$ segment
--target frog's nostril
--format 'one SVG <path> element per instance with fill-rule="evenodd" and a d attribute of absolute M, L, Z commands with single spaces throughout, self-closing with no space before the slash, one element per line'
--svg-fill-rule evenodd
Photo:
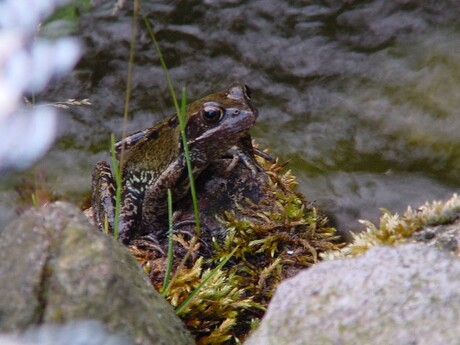
<path fill-rule="evenodd" d="M 238 116 L 240 113 L 241 112 L 237 109 L 234 110 L 232 115 L 234 116 Z"/>

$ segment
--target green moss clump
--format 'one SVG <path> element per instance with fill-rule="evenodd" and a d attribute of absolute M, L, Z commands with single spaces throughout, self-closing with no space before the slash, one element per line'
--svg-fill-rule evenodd
<path fill-rule="evenodd" d="M 226 232 L 224 238 L 213 238 L 211 243 L 212 253 L 209 257 L 203 257 L 200 253 L 200 243 L 194 246 L 187 264 L 182 266 L 178 264 L 181 258 L 175 258 L 176 276 L 164 297 L 176 308 L 212 273 L 211 279 L 202 286 L 194 297 L 178 314 L 195 336 L 198 344 L 233 344 L 241 342 L 261 318 L 279 282 L 318 262 L 320 253 L 340 248 L 335 229 L 327 226 L 327 219 L 297 191 L 297 181 L 290 171 L 282 172 L 284 166 L 257 158 L 259 165 L 266 171 L 267 181 L 262 200 L 257 204 L 247 200 L 233 210 L 225 212 L 218 218 Z M 164 258 L 150 259 L 136 247 L 131 249 L 152 278 L 156 288 L 161 292 L 162 278 L 160 271 L 164 269 Z M 191 243 L 178 234 L 174 238 L 174 246 L 190 249 Z M 212 270 L 233 252 L 231 258 L 220 270 Z"/>
<path fill-rule="evenodd" d="M 370 248 L 377 245 L 395 245 L 404 243 L 415 233 L 428 226 L 446 224 L 453 222 L 458 216 L 460 209 L 460 199 L 457 194 L 453 194 L 452 198 L 445 202 L 438 201 L 428 202 L 415 210 L 409 207 L 404 214 L 391 214 L 388 210 L 384 210 L 378 227 L 369 221 L 361 220 L 360 222 L 366 226 L 366 230 L 358 234 L 353 235 L 353 241 L 349 244 L 339 250 L 326 253 L 322 256 L 326 259 L 342 258 L 355 256 L 364 253 Z"/>

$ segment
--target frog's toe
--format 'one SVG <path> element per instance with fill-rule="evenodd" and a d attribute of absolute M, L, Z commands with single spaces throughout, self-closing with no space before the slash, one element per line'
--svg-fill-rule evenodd
<path fill-rule="evenodd" d="M 256 155 L 257 155 L 262 158 L 269 162 L 274 163 L 276 162 L 276 159 L 274 158 L 269 154 L 268 153 L 261 150 L 257 148 L 253 148 L 255 156 Z"/>
<path fill-rule="evenodd" d="M 158 252 L 161 256 L 165 256 L 165 252 L 159 242 L 157 238 L 154 234 L 146 234 L 130 242 L 130 245 L 133 245 L 143 249 L 152 250 Z"/>
<path fill-rule="evenodd" d="M 232 149 L 228 151 L 228 154 L 232 155 L 232 160 L 224 171 L 229 172 L 233 170 L 240 160 L 251 172 L 253 177 L 255 177 L 258 171 L 263 171 L 263 170 L 257 163 L 253 158 L 244 152 L 238 149 Z"/>

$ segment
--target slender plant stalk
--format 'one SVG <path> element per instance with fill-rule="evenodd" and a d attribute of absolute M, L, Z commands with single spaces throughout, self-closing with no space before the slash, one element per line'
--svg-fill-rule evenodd
<path fill-rule="evenodd" d="M 191 163 L 190 154 L 187 142 L 186 134 L 185 130 L 186 124 L 186 107 L 187 101 L 186 88 L 183 86 L 181 99 L 180 120 L 179 122 L 181 135 L 184 151 L 188 173 L 191 194 L 194 212 L 195 221 L 196 225 L 196 232 L 197 236 L 201 236 L 201 227 L 199 214 L 198 203 L 196 192 L 195 183 L 193 175 L 193 169 Z"/>
<path fill-rule="evenodd" d="M 123 116 L 122 139 L 126 137 L 126 126 L 128 119 L 129 109 L 129 105 L 131 97 L 132 85 L 132 70 L 134 62 L 137 27 L 137 21 L 139 9 L 139 0 L 134 0 L 133 7 L 133 13 L 131 29 L 131 36 L 126 85 L 126 91 Z M 118 239 L 119 233 L 119 224 L 121 209 L 121 202 L 122 176 L 124 159 L 124 145 L 122 145 L 118 161 L 115 152 L 115 141 L 113 133 L 111 139 L 112 163 L 116 178 L 115 215 L 113 229 L 115 238 Z"/>
<path fill-rule="evenodd" d="M 161 50 L 157 41 L 151 25 L 141 9 L 141 15 L 142 15 L 150 37 L 154 45 L 167 80 L 168 85 L 173 101 L 179 121 L 180 128 L 186 162 L 189 178 L 193 205 L 196 225 L 196 231 L 197 235 L 200 235 L 201 231 L 196 193 L 193 175 L 193 171 L 191 163 L 189 150 L 185 131 L 186 121 L 186 91 L 184 87 L 182 91 L 181 108 L 179 108 L 179 104 L 175 92 L 170 75 L 162 54 Z"/>
<path fill-rule="evenodd" d="M 149 35 L 153 43 L 161 65 L 167 81 L 169 90 L 172 97 L 177 116 L 180 116 L 180 110 L 178 101 L 176 96 L 174 87 L 170 76 L 169 71 L 164 60 L 163 55 L 160 48 L 155 36 L 151 25 L 146 16 L 141 9 L 141 13 Z"/>
<path fill-rule="evenodd" d="M 126 138 L 126 125 L 128 118 L 132 87 L 132 71 L 134 63 L 135 49 L 136 38 L 137 28 L 137 21 L 139 9 L 139 0 L 134 0 L 133 9 L 133 13 L 131 29 L 131 35 L 129 56 L 128 65 L 127 77 L 126 84 L 126 91 L 124 107 L 123 118 L 123 127 L 122 138 Z M 120 170 L 122 171 L 123 166 L 124 146 L 122 144 L 120 155 Z"/>
<path fill-rule="evenodd" d="M 38 208 L 39 206 L 39 202 L 36 192 L 34 194 L 33 192 L 31 196 L 32 200 L 32 203 L 33 207 Z"/>
<path fill-rule="evenodd" d="M 129 111 L 129 105 L 131 97 L 132 85 L 132 71 L 134 63 L 135 49 L 136 38 L 137 30 L 137 21 L 139 9 L 139 0 L 134 0 L 133 7 L 133 13 L 131 29 L 130 49 L 129 53 L 128 68 L 126 84 L 126 91 L 124 108 L 123 117 L 123 139 L 126 135 L 126 125 L 128 117 Z M 121 158 L 124 150 L 124 144 L 121 149 Z"/>
<path fill-rule="evenodd" d="M 168 235 L 168 244 L 167 263 L 164 281 L 161 293 L 163 296 L 166 295 L 169 289 L 170 277 L 172 268 L 173 260 L 173 219 L 172 198 L 172 194 L 170 189 L 168 188 L 167 192 L 168 210 L 168 222 L 169 226 Z"/>
<path fill-rule="evenodd" d="M 195 186 L 194 181 L 193 173 L 185 130 L 186 124 L 186 88 L 182 89 L 181 105 L 180 109 L 172 81 L 162 53 L 150 23 L 148 19 L 140 8 L 140 11 L 150 37 L 153 43 L 161 64 L 162 68 L 167 80 L 168 85 L 173 101 L 176 113 L 179 119 L 181 135 L 188 173 L 191 194 L 196 226 L 196 235 L 192 238 L 189 249 L 179 265 L 178 266 L 174 275 L 170 281 L 170 285 L 172 283 L 185 264 L 192 252 L 198 240 L 201 233 L 201 227 Z"/>
<path fill-rule="evenodd" d="M 184 150 L 189 177 L 191 194 L 196 226 L 196 234 L 192 238 L 188 250 L 182 259 L 176 270 L 174 275 L 171 280 L 171 282 L 174 281 L 177 275 L 182 269 L 190 256 L 200 236 L 201 232 L 198 204 L 195 187 L 192 167 L 186 137 L 185 128 L 186 106 L 186 90 L 184 87 L 182 90 L 181 107 L 181 111 L 179 115 L 180 124 L 181 136 L 183 142 Z"/>
<path fill-rule="evenodd" d="M 219 265 L 214 268 L 207 277 L 203 279 L 200 283 L 187 297 L 176 309 L 176 314 L 180 314 L 183 310 L 192 300 L 198 293 L 207 282 L 223 267 L 234 254 L 237 250 L 240 247 L 238 246 L 234 248 L 232 252 L 225 257 L 219 264 Z"/>
<path fill-rule="evenodd" d="M 115 212 L 113 228 L 113 236 L 118 240 L 119 230 L 119 223 L 121 207 L 121 193 L 122 187 L 121 166 L 117 159 L 115 149 L 115 137 L 113 133 L 111 135 L 111 152 L 112 164 L 115 177 L 116 190 L 115 201 Z"/>

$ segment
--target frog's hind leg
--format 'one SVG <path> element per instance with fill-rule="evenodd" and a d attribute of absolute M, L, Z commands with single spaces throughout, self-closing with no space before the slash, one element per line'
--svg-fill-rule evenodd
<path fill-rule="evenodd" d="M 93 170 L 92 177 L 92 196 L 91 200 L 94 222 L 99 229 L 113 234 L 113 227 L 115 215 L 115 203 L 114 196 L 116 191 L 115 182 L 109 165 L 105 162 L 102 161 L 97 163 Z"/>
<path fill-rule="evenodd" d="M 125 244 L 129 244 L 134 239 L 142 235 L 142 231 L 140 221 L 142 214 L 142 201 L 144 197 L 144 189 L 132 183 L 133 181 L 127 180 L 122 192 L 121 199 L 122 201 L 120 209 L 119 230 L 119 240 Z"/>

